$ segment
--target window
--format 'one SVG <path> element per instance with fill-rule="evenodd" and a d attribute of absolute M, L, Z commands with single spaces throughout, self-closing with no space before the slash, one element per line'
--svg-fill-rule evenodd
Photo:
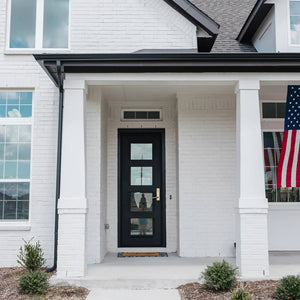
<path fill-rule="evenodd" d="M 262 106 L 263 118 L 285 118 L 285 111 L 286 103 L 280 103 L 268 102 L 264 102 L 266 103 L 262 103 Z"/>
<path fill-rule="evenodd" d="M 8 91 L 0 92 L 0 221 L 15 220 L 28 220 L 29 216 L 30 182 L 31 148 L 31 131 L 32 127 L 31 123 L 32 111 L 32 92 L 16 92 Z"/>
<path fill-rule="evenodd" d="M 9 48 L 34 49 L 49 48 L 47 49 L 56 48 L 68 48 L 69 15 L 69 0 L 11 0 L 10 34 L 9 44 Z"/>
<path fill-rule="evenodd" d="M 277 188 L 276 179 L 277 181 L 277 169 L 282 145 L 283 137 L 283 132 L 264 132 L 263 136 L 264 142 L 264 151 L 265 173 L 265 184 L 266 196 L 269 202 L 300 202 L 299 193 L 299 188 Z"/>
<path fill-rule="evenodd" d="M 291 40 L 291 44 L 300 44 L 300 1 L 290 1 L 290 24 Z"/>

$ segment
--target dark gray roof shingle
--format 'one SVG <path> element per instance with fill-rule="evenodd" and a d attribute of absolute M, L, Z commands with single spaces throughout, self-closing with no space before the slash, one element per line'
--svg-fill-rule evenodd
<path fill-rule="evenodd" d="M 211 52 L 256 52 L 255 48 L 251 45 L 247 45 L 239 43 L 236 39 L 241 29 L 255 4 L 257 0 L 190 0 L 190 2 L 197 6 L 201 10 L 213 19 L 220 24 L 220 29 L 219 34 L 216 40 Z"/>

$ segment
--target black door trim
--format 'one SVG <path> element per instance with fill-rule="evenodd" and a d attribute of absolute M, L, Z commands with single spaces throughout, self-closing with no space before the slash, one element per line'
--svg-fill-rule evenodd
<path fill-rule="evenodd" d="M 124 247 L 122 246 L 121 235 L 122 226 L 121 199 L 121 147 L 120 138 L 122 133 L 160 133 L 162 140 L 162 147 L 161 151 L 162 155 L 162 178 L 161 195 L 163 195 L 164 201 L 161 202 L 161 206 L 162 210 L 161 215 L 162 215 L 161 228 L 161 233 L 162 241 L 161 245 L 155 248 L 166 247 L 166 178 L 165 155 L 165 129 L 118 129 L 118 227 L 117 225 L 118 231 L 118 248 Z M 151 247 L 141 245 L 135 248 L 144 247 Z M 130 246 L 126 246 L 126 248 L 130 248 Z"/>

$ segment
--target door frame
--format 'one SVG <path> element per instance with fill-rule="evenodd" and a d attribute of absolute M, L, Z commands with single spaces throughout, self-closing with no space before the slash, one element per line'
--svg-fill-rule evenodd
<path fill-rule="evenodd" d="M 118 224 L 117 228 L 118 232 L 118 248 L 143 248 L 141 247 L 150 248 L 155 248 L 166 247 L 166 184 L 165 149 L 165 128 L 155 129 L 142 128 L 140 129 L 123 129 L 118 128 L 118 153 L 117 157 L 118 161 L 118 217 Z M 161 193 L 163 201 L 161 203 L 161 210 L 162 208 L 161 217 L 161 237 L 162 241 L 161 246 L 153 246 L 155 247 L 147 246 L 141 246 L 137 247 L 131 246 L 125 246 L 125 247 L 121 245 L 122 241 L 121 233 L 122 227 L 122 223 L 121 200 L 121 145 L 120 138 L 122 133 L 146 133 L 144 134 L 151 133 L 160 133 L 162 141 L 161 145 L 162 164 L 161 168 L 162 174 L 162 180 Z"/>

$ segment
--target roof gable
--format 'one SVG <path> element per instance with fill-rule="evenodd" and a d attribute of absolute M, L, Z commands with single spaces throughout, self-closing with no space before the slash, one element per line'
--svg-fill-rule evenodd
<path fill-rule="evenodd" d="M 212 48 L 215 40 L 219 32 L 220 25 L 210 17 L 206 14 L 198 7 L 193 4 L 188 0 L 163 0 L 168 4 L 196 26 L 199 30 L 200 28 L 209 35 L 204 37 L 200 35 L 197 37 L 198 41 L 198 52 L 209 52 Z"/>

